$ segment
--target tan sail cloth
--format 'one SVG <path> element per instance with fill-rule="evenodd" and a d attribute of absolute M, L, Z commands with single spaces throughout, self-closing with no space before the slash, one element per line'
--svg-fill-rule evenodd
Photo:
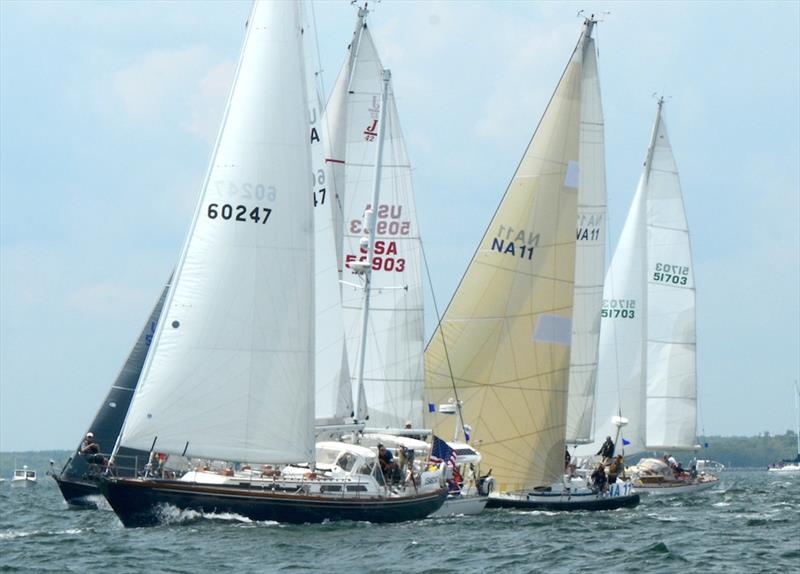
<path fill-rule="evenodd" d="M 580 53 L 576 50 L 485 234 L 426 351 L 426 400 L 437 405 L 454 398 L 451 369 L 465 420 L 473 429 L 471 442 L 481 451 L 483 470 L 491 469 L 500 490 L 509 491 L 552 483 L 563 472 L 563 462 L 575 265 L 581 75 Z M 453 420 L 431 413 L 425 423 L 444 436 L 451 432 Z"/>

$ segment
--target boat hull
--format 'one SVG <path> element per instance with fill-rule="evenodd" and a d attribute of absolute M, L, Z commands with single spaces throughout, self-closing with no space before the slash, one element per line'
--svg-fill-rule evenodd
<path fill-rule="evenodd" d="M 246 487 L 187 484 L 177 480 L 101 479 L 100 489 L 125 527 L 153 526 L 163 521 L 164 506 L 204 513 L 232 513 L 258 521 L 273 521 L 297 524 L 347 520 L 379 523 L 400 522 L 425 518 L 443 505 L 446 495 L 445 490 L 408 497 L 384 498 L 318 496 L 258 490 Z"/>
<path fill-rule="evenodd" d="M 636 491 L 644 494 L 661 496 L 670 495 L 678 495 L 691 494 L 712 488 L 719 484 L 719 478 L 691 483 L 672 482 L 668 483 L 647 485 L 648 484 L 635 484 Z"/>
<path fill-rule="evenodd" d="M 97 503 L 96 498 L 102 496 L 97 482 L 76 480 L 71 480 L 62 476 L 53 475 L 53 478 L 57 484 L 62 495 L 69 506 L 76 508 L 97 508 Z"/>
<path fill-rule="evenodd" d="M 37 483 L 36 479 L 12 479 L 10 482 L 11 487 L 17 488 L 34 487 Z"/>
<path fill-rule="evenodd" d="M 590 511 L 613 510 L 614 509 L 637 506 L 641 500 L 638 493 L 615 496 L 606 496 L 588 492 L 586 493 L 573 493 L 569 495 L 560 493 L 533 493 L 525 495 L 502 495 L 490 497 L 486 508 L 507 508 L 523 510 L 573 511 L 585 510 Z"/>
<path fill-rule="evenodd" d="M 777 467 L 769 468 L 768 471 L 773 474 L 786 475 L 800 474 L 800 465 L 789 465 L 782 467 Z"/>
<path fill-rule="evenodd" d="M 448 497 L 445 501 L 441 508 L 432 513 L 429 517 L 436 518 L 460 515 L 475 515 L 479 514 L 483 511 L 490 497 L 481 495 L 469 495 L 465 496 Z"/>

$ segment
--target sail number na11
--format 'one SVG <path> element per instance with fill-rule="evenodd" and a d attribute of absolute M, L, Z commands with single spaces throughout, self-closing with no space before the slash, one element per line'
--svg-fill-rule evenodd
<path fill-rule="evenodd" d="M 258 206 L 251 208 L 244 205 L 237 205 L 210 203 L 207 209 L 207 215 L 209 219 L 215 219 L 220 218 L 223 220 L 228 220 L 240 222 L 250 222 L 266 224 L 272 212 L 272 209 Z"/>

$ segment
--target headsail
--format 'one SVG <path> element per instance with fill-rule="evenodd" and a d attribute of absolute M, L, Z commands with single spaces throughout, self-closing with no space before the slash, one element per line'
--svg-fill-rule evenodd
<path fill-rule="evenodd" d="M 203 458 L 280 462 L 311 461 L 314 457 L 314 280 L 313 251 L 314 235 L 310 175 L 309 125 L 300 22 L 297 3 L 257 2 L 250 16 L 242 53 L 209 171 L 159 327 L 121 436 L 121 445 L 148 450 L 155 440 L 155 450 Z"/>
<path fill-rule="evenodd" d="M 578 176 L 579 183 L 575 265 L 575 293 L 572 329 L 566 439 L 568 444 L 591 442 L 592 436 L 594 408 L 594 398 L 597 376 L 599 336 L 605 266 L 606 224 L 606 202 L 604 136 L 604 123 L 600 91 L 595 43 L 589 28 L 584 37 L 582 68 Z M 586 25 L 590 27 L 594 24 L 590 19 Z"/>
<path fill-rule="evenodd" d="M 168 281 L 160 295 L 125 362 L 88 429 L 94 434 L 94 439 L 105 453 L 110 452 L 117 440 L 127 413 L 160 317 L 170 282 Z M 140 467 L 147 462 L 147 451 L 126 450 L 120 453 L 122 460 L 118 467 L 118 472 L 124 473 L 128 468 Z M 88 471 L 88 463 L 83 456 L 73 456 L 62 472 L 62 476 L 80 478 Z M 137 461 L 130 460 L 130 457 L 142 457 Z"/>
<path fill-rule="evenodd" d="M 411 178 L 411 168 L 399 122 L 393 91 L 389 91 L 384 126 L 378 126 L 383 69 L 369 30 L 363 21 L 364 11 L 359 12 L 359 26 L 330 103 L 331 107 L 332 142 L 330 162 L 344 169 L 343 304 L 351 373 L 355 375 L 359 358 L 357 351 L 361 337 L 361 312 L 364 293 L 360 279 L 351 273 L 351 263 L 366 259 L 367 249 L 362 241 L 366 238 L 365 211 L 375 209 L 377 217 L 375 247 L 372 268 L 368 332 L 365 359 L 364 391 L 369 408 L 369 424 L 374 427 L 401 427 L 407 419 L 417 428 L 421 426 L 423 402 L 423 305 L 421 248 Z M 379 206 L 371 206 L 377 130 L 384 130 L 384 143 Z M 332 120 L 336 109 L 347 118 Z M 349 68 L 349 77 L 343 76 Z"/>
<path fill-rule="evenodd" d="M 465 421 L 473 427 L 472 441 L 480 450 L 485 468 L 492 468 L 500 490 L 511 491 L 553 483 L 562 473 L 569 375 L 575 267 L 575 242 L 579 176 L 583 43 L 588 27 L 583 33 L 533 137 L 476 252 L 426 350 L 426 395 L 430 403 L 439 404 L 453 398 L 453 383 L 457 389 Z M 452 422 L 433 417 L 430 424 L 437 434 L 449 432 Z"/>
<path fill-rule="evenodd" d="M 658 111 L 644 169 L 606 279 L 601 337 L 596 443 L 617 433 L 614 417 L 628 419 L 621 435 L 628 444 L 625 450 L 628 455 L 648 450 L 693 448 L 696 443 L 696 379 L 695 288 L 688 229 L 678 175 L 662 114 L 663 100 L 659 100 Z"/>

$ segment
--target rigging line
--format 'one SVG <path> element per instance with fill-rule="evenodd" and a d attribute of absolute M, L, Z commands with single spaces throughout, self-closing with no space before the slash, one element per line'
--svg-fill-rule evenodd
<path fill-rule="evenodd" d="M 310 0 L 312 23 L 315 39 L 315 43 L 317 55 L 317 66 L 318 70 L 317 74 L 319 87 L 318 87 L 321 92 L 320 97 L 320 105 L 324 104 L 326 93 L 323 75 L 324 70 L 322 67 L 321 54 L 319 40 L 318 29 L 316 19 L 314 4 L 314 0 Z M 322 114 L 322 110 L 320 110 L 320 114 Z"/>
<path fill-rule="evenodd" d="M 420 248 L 422 255 L 427 278 L 431 293 L 438 329 L 441 334 L 443 348 L 456 404 L 460 425 L 466 442 L 468 442 L 461 408 L 461 404 L 459 399 L 451 363 L 444 333 L 444 326 L 442 322 L 431 277 L 430 270 L 424 245 L 421 239 L 421 232 L 420 234 Z"/>

